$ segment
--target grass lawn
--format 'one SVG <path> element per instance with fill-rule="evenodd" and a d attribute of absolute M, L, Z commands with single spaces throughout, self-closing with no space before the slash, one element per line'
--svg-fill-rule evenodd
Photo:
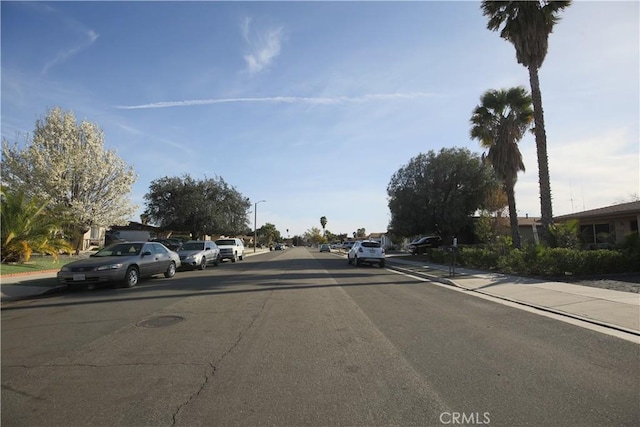
<path fill-rule="evenodd" d="M 0 277 L 2 276 L 11 274 L 35 272 L 50 270 L 59 270 L 61 266 L 69 262 L 85 257 L 86 256 L 64 255 L 60 255 L 57 261 L 50 256 L 37 255 L 33 255 L 27 263 L 22 264 L 10 263 L 6 264 L 4 263 L 0 264 Z"/>

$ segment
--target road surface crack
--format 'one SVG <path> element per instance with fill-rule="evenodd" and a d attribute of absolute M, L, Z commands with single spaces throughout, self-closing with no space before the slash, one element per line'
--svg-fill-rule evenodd
<path fill-rule="evenodd" d="M 204 379 L 200 386 L 185 402 L 178 406 L 172 417 L 172 425 L 176 425 L 178 421 L 178 417 L 181 411 L 200 395 L 205 388 L 215 375 L 218 365 L 223 362 L 226 357 L 239 345 L 242 340 L 244 335 L 252 328 L 256 321 L 261 315 L 264 312 L 267 302 L 273 293 L 273 289 L 267 295 L 259 309 L 252 317 L 248 325 L 241 329 L 235 341 L 215 362 L 209 364 L 209 369 L 204 374 Z"/>

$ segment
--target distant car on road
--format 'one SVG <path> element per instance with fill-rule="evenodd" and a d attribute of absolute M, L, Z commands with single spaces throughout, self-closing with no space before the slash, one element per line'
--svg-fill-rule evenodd
<path fill-rule="evenodd" d="M 325 243 L 320 245 L 319 252 L 331 252 L 331 248 L 330 245 Z"/>
<path fill-rule="evenodd" d="M 179 249 L 178 252 L 183 267 L 187 268 L 204 270 L 209 265 L 217 266 L 221 260 L 220 248 L 212 241 L 196 240 L 198 241 L 188 241 L 182 244 Z"/>
<path fill-rule="evenodd" d="M 112 283 L 117 283 L 127 287 L 134 287 L 142 277 L 148 277 L 162 273 L 167 278 L 173 277 L 181 263 L 178 255 L 161 244 L 156 242 L 135 241 L 131 242 L 116 243 L 106 247 L 93 254 L 88 258 L 74 261 L 63 266 L 57 274 L 58 280 L 69 287 L 96 285 Z"/>
<path fill-rule="evenodd" d="M 355 242 L 347 254 L 348 262 L 350 264 L 354 264 L 359 267 L 363 263 L 373 263 L 378 264 L 381 269 L 385 266 L 385 251 L 380 242 L 369 240 Z"/>

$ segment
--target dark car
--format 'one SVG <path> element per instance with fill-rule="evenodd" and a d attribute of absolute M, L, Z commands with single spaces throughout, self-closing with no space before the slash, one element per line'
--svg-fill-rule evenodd
<path fill-rule="evenodd" d="M 117 243 L 106 247 L 93 254 L 88 258 L 75 261 L 64 265 L 57 274 L 58 280 L 69 287 L 83 286 L 92 286 L 109 283 L 120 283 L 126 287 L 133 287 L 138 283 L 139 278 L 162 274 L 167 278 L 173 277 L 181 263 L 177 253 L 171 251 L 161 244 L 156 242 L 131 242 Z"/>
<path fill-rule="evenodd" d="M 178 239 L 170 238 L 158 238 L 150 240 L 153 242 L 161 243 L 169 249 L 177 252 L 181 245 L 182 245 L 182 241 Z"/>
<path fill-rule="evenodd" d="M 413 255 L 424 253 L 427 248 L 438 248 L 441 244 L 441 238 L 438 236 L 425 236 L 414 241 L 409 244 L 409 249 Z"/>

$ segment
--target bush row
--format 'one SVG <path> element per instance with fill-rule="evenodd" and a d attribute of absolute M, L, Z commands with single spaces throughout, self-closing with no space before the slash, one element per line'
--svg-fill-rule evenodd
<path fill-rule="evenodd" d="M 569 274 L 576 275 L 594 275 L 640 271 L 640 256 L 635 252 L 602 249 L 598 250 L 581 250 L 562 248 L 549 248 L 541 246 L 533 246 L 523 249 L 512 249 L 508 250 L 484 247 L 460 247 L 455 254 L 457 266 L 514 274 L 537 276 L 557 276 Z M 429 249 L 427 255 L 433 262 L 447 264 L 451 262 L 453 254 L 449 250 L 435 249 Z"/>

